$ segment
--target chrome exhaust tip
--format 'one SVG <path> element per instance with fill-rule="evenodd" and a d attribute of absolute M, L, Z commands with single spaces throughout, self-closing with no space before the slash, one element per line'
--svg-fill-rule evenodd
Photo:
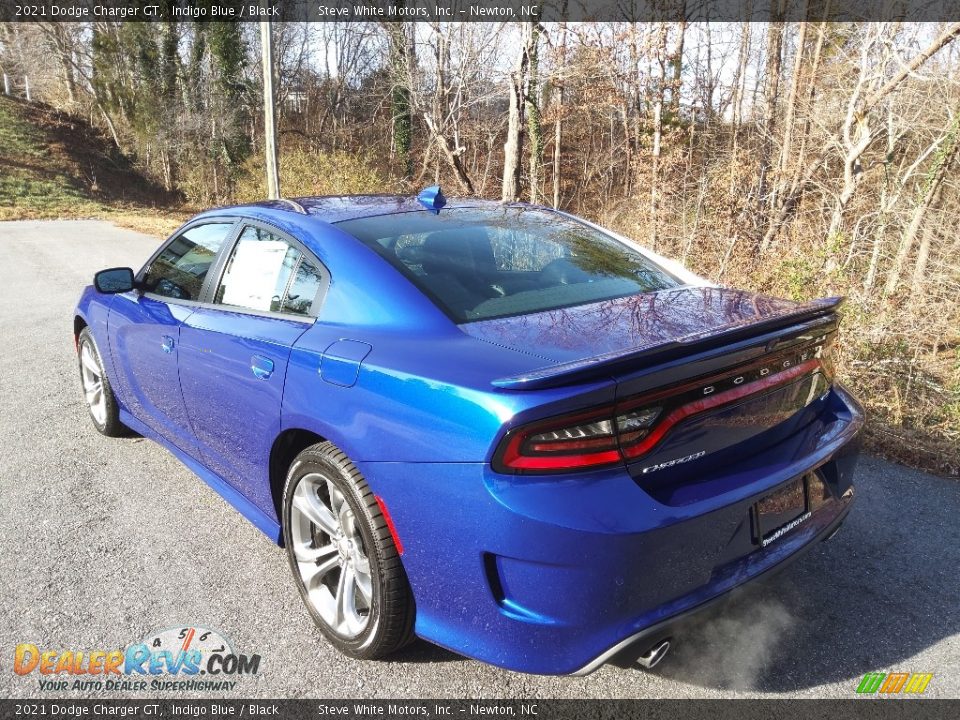
<path fill-rule="evenodd" d="M 669 638 L 656 644 L 645 653 L 635 660 L 639 665 L 646 669 L 651 669 L 661 662 L 668 652 L 672 643 Z"/>

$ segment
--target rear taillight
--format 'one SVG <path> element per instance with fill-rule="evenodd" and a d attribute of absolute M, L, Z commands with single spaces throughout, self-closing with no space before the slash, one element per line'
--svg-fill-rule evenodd
<path fill-rule="evenodd" d="M 793 382 L 804 376 L 819 372 L 830 382 L 833 377 L 833 335 L 816 338 L 811 344 L 809 337 L 803 347 L 765 358 L 761 361 L 729 370 L 724 373 L 673 386 L 657 392 L 586 411 L 537 422 L 509 431 L 494 456 L 493 466 L 498 472 L 517 473 L 559 472 L 584 468 L 592 468 L 640 458 L 651 451 L 675 425 L 691 416 L 737 402 L 745 397 Z"/>
<path fill-rule="evenodd" d="M 509 434 L 497 455 L 496 467 L 509 472 L 560 470 L 616 463 L 620 460 L 619 445 L 611 408 L 601 408 L 589 413 L 561 417 L 523 427 Z"/>

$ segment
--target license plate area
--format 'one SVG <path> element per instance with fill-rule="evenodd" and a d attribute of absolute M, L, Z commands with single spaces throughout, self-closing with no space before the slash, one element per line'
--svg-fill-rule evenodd
<path fill-rule="evenodd" d="M 814 512 L 828 502 L 831 496 L 827 487 L 816 472 L 811 472 L 797 479 L 757 502 L 753 509 L 754 542 L 762 547 L 767 547 L 807 520 Z"/>

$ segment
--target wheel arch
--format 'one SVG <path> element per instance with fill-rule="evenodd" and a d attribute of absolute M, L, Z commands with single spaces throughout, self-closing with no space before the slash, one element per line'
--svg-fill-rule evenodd
<path fill-rule="evenodd" d="M 295 458 L 304 450 L 313 445 L 328 440 L 314 431 L 302 428 L 287 428 L 280 433 L 274 441 L 271 449 L 269 461 L 269 477 L 270 491 L 278 523 L 282 529 L 283 523 L 282 503 L 284 487 L 288 471 Z M 283 546 L 283 537 L 281 531 L 279 544 Z"/>
<path fill-rule="evenodd" d="M 73 323 L 75 346 L 78 346 L 79 336 L 84 328 L 88 327 L 88 323 L 84 317 L 78 313 L 74 317 Z"/>

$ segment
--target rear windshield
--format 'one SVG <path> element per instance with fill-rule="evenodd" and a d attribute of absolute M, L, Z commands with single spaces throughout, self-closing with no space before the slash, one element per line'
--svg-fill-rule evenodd
<path fill-rule="evenodd" d="M 504 207 L 489 209 L 448 209 L 436 214 L 424 211 L 363 218 L 337 223 L 337 227 L 356 237 L 383 256 L 454 319 L 461 322 L 499 318 L 567 307 L 674 287 L 679 284 L 675 278 L 630 247 L 583 223 L 543 210 Z"/>

